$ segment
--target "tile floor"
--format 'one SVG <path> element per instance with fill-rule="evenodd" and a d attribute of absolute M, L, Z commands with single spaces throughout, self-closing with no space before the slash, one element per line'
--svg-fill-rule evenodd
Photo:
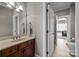
<path fill-rule="evenodd" d="M 69 52 L 69 50 L 66 44 L 67 40 L 63 39 L 59 39 L 61 38 L 57 39 L 57 45 L 54 52 L 53 57 L 70 57 Z"/>

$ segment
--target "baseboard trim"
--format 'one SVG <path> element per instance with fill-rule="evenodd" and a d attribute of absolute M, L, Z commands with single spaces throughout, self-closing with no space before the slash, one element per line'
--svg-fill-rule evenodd
<path fill-rule="evenodd" d="M 35 57 L 42 57 L 37 54 L 35 54 Z"/>

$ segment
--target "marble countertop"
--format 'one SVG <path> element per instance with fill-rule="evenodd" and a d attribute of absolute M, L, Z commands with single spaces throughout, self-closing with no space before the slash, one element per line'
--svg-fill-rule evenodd
<path fill-rule="evenodd" d="M 0 41 L 0 50 L 2 50 L 15 45 L 21 43 L 32 39 L 35 38 L 35 35 L 30 36 L 26 35 L 27 36 L 23 36 L 17 41 L 12 40 L 14 39 L 8 39 Z"/>

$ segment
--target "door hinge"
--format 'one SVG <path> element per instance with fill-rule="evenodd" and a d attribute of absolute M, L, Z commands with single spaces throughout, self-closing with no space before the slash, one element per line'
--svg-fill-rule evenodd
<path fill-rule="evenodd" d="M 48 12 L 48 9 L 45 10 Z"/>
<path fill-rule="evenodd" d="M 45 32 L 48 33 L 48 30 Z"/>
<path fill-rule="evenodd" d="M 48 51 L 45 53 L 48 54 Z"/>

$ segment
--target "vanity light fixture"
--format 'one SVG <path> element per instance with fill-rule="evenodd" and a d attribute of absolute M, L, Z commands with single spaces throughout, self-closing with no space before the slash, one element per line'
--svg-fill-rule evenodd
<path fill-rule="evenodd" d="M 20 11 L 18 7 L 17 9 L 15 10 L 19 12 Z"/>
<path fill-rule="evenodd" d="M 12 8 L 13 8 L 14 4 L 15 6 L 14 2 L 6 2 L 7 6 L 7 7 Z"/>
<path fill-rule="evenodd" d="M 15 5 L 14 2 L 8 2 L 10 5 L 14 6 Z"/>
<path fill-rule="evenodd" d="M 7 7 L 11 8 L 15 8 L 15 10 L 19 12 L 23 10 L 22 4 L 21 6 L 19 3 L 13 2 L 7 2 Z"/>
<path fill-rule="evenodd" d="M 18 11 L 23 10 L 23 8 L 20 4 L 18 8 L 16 8 L 16 12 L 17 11 L 20 12 Z"/>
<path fill-rule="evenodd" d="M 9 4 L 7 4 L 7 7 L 11 8 L 13 7 Z"/>
<path fill-rule="evenodd" d="M 21 4 L 19 7 L 20 10 L 23 10 L 23 8 Z"/>

